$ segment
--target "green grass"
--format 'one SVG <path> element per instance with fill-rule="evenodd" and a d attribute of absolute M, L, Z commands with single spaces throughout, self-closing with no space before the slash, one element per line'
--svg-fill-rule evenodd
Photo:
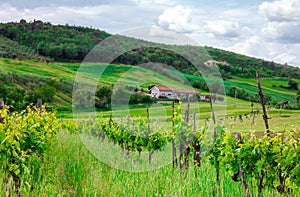
<path fill-rule="evenodd" d="M 27 196 L 122 196 L 192 196 L 211 197 L 216 184 L 215 171 L 206 158 L 202 159 L 202 166 L 199 168 L 191 167 L 182 174 L 177 168 L 173 173 L 171 165 L 166 166 L 152 171 L 144 172 L 129 172 L 118 169 L 111 168 L 95 158 L 85 147 L 77 134 L 71 134 L 67 131 L 61 131 L 58 136 L 58 141 L 53 148 L 46 156 L 44 165 L 40 170 L 37 176 L 27 176 L 22 184 L 21 189 L 22 195 Z M 243 195 L 240 183 L 232 181 L 228 173 L 221 171 L 221 183 L 216 196 L 227 196 L 231 197 Z M 267 188 L 263 192 L 263 196 L 280 196 L 278 193 Z M 3 194 L 3 184 L 1 184 L 3 174 L 0 170 L 0 193 Z M 257 190 L 255 184 L 251 185 L 254 197 Z M 25 182 L 31 183 L 33 187 L 31 191 Z M 295 194 L 299 191 L 295 190 L 293 196 L 300 196 Z"/>
<path fill-rule="evenodd" d="M 236 106 L 234 106 L 233 98 L 227 99 L 227 105 L 225 106 L 221 103 L 214 103 L 214 109 L 216 110 L 217 124 L 219 124 L 219 118 L 226 117 L 225 121 L 221 121 L 221 126 L 225 126 L 230 132 L 249 132 L 253 131 L 264 132 L 265 128 L 264 122 L 262 118 L 262 114 L 261 105 L 257 103 L 254 104 L 253 109 L 256 110 L 260 109 L 260 113 L 254 118 L 254 124 L 252 124 L 253 116 L 249 114 L 252 110 L 251 104 L 249 102 L 238 99 L 236 101 Z M 287 129 L 300 129 L 300 115 L 298 110 L 281 110 L 274 108 L 272 108 L 268 111 L 270 129 L 274 131 L 283 131 Z M 106 111 L 96 112 L 96 116 L 102 118 L 109 118 L 112 112 L 113 118 L 123 118 L 127 116 L 134 118 L 146 118 L 147 115 L 146 110 L 146 106 L 124 106 L 123 108 L 112 110 L 114 111 Z M 212 117 L 209 102 L 190 103 L 190 114 L 196 113 L 197 127 L 201 127 L 212 123 Z M 151 121 L 167 122 L 168 128 L 171 128 L 172 107 L 171 104 L 167 104 L 161 105 L 157 104 L 149 105 L 149 112 Z M 59 118 L 68 119 L 75 118 L 84 119 L 93 117 L 95 113 L 85 112 L 87 113 L 73 114 L 67 113 L 63 114 L 59 114 Z M 187 103 L 182 103 L 182 114 L 187 107 Z M 238 116 L 242 115 L 243 121 L 241 122 Z M 248 119 L 243 115 L 248 114 Z M 209 122 L 208 122 L 204 119 L 209 119 Z M 174 106 L 177 107 L 178 103 Z"/>

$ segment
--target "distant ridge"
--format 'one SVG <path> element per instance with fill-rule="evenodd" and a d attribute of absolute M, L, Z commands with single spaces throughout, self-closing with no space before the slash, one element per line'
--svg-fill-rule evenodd
<path fill-rule="evenodd" d="M 0 36 L 8 38 L 21 45 L 31 49 L 36 52 L 29 52 L 25 47 L 6 48 L 2 46 L 0 56 L 13 58 L 18 57 L 33 59 L 37 58 L 37 54 L 51 60 L 58 61 L 82 61 L 91 50 L 100 42 L 112 34 L 96 29 L 86 27 L 63 25 L 53 25 L 48 22 L 43 22 L 39 20 L 35 20 L 32 22 L 21 21 L 17 23 L 13 22 L 0 24 Z M 255 77 L 255 71 L 259 70 L 261 77 L 281 77 L 300 78 L 300 68 L 279 64 L 272 61 L 265 61 L 261 59 L 250 57 L 227 51 L 210 47 L 201 47 L 176 45 L 167 45 L 176 48 L 184 54 L 188 54 L 192 57 L 201 57 L 201 59 L 196 59 L 204 68 L 205 62 L 212 60 L 216 62 L 224 62 L 217 65 L 224 79 L 234 78 L 235 76 L 242 77 Z M 196 68 L 188 61 L 180 55 L 170 51 L 157 47 L 150 48 L 146 47 L 140 49 L 127 52 L 114 60 L 113 63 L 118 64 L 136 65 L 149 62 L 158 62 L 170 65 L 181 72 L 194 75 L 200 75 Z M 133 46 L 139 42 L 147 42 L 136 39 L 122 36 L 118 36 L 118 39 L 122 40 L 124 46 Z M 110 55 L 113 51 L 102 48 L 102 53 Z M 209 65 L 205 67 L 210 70 Z M 3 43 L 10 41 L 4 40 Z M 12 45 L 16 45 L 14 42 Z"/>

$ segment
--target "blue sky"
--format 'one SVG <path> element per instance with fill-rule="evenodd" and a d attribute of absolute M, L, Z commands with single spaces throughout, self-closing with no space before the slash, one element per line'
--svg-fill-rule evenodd
<path fill-rule="evenodd" d="M 90 26 L 104 30 L 110 33 L 116 33 L 121 34 L 125 31 L 143 27 L 157 26 L 166 30 L 171 30 L 185 35 L 195 40 L 201 45 L 211 46 L 282 63 L 288 63 L 295 66 L 300 66 L 300 0 L 255 0 L 251 1 L 223 0 L 174 1 L 166 0 L 118 0 L 114 1 L 106 0 L 88 0 L 84 1 L 72 0 L 33 0 L 29 1 L 19 0 L 0 0 L 0 22 L 18 21 L 23 18 L 28 21 L 39 20 L 47 21 L 56 24 L 64 24 Z"/>

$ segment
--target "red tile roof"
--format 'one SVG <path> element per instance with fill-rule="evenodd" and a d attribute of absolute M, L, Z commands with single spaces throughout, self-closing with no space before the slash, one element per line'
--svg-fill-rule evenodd
<path fill-rule="evenodd" d="M 176 93 L 185 94 L 199 94 L 199 92 L 195 90 L 183 90 L 185 89 L 180 90 L 176 90 L 170 87 L 164 86 L 154 86 L 157 88 L 161 91 L 175 91 Z"/>
<path fill-rule="evenodd" d="M 170 87 L 164 86 L 156 86 L 156 88 L 157 88 L 161 91 L 171 91 L 174 90 Z"/>
<path fill-rule="evenodd" d="M 199 94 L 199 92 L 195 90 L 177 90 L 174 92 L 178 93 L 185 94 Z"/>

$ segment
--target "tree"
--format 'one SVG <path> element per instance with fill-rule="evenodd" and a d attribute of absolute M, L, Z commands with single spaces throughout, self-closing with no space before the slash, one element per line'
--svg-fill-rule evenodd
<path fill-rule="evenodd" d="M 297 104 L 299 109 L 300 109 L 300 90 L 298 90 L 296 97 Z"/>
<path fill-rule="evenodd" d="M 54 87 L 48 86 L 44 86 L 40 88 L 39 88 L 38 92 L 40 93 L 41 97 L 45 102 L 49 102 L 53 101 L 53 97 L 54 97 L 56 91 Z"/>
<path fill-rule="evenodd" d="M 97 98 L 95 102 L 95 106 L 98 108 L 105 109 L 109 109 L 111 106 L 111 101 L 112 89 L 110 87 L 106 86 L 103 86 L 99 88 L 96 93 L 96 98 Z"/>
<path fill-rule="evenodd" d="M 299 90 L 298 89 L 298 83 L 297 82 L 292 80 L 293 79 L 289 79 L 288 83 L 289 87 L 289 89 Z"/>
<path fill-rule="evenodd" d="M 193 81 L 191 85 L 192 85 L 192 87 L 199 89 L 205 90 L 208 91 L 208 87 L 206 83 L 199 80 L 194 80 L 196 81 Z"/>
<path fill-rule="evenodd" d="M 40 87 L 39 89 L 31 91 L 28 92 L 26 96 L 26 101 L 29 103 L 36 103 L 37 101 L 37 99 L 41 99 L 45 102 L 52 102 L 54 98 L 55 92 L 56 92 L 55 88 L 47 85 L 47 86 Z"/>

